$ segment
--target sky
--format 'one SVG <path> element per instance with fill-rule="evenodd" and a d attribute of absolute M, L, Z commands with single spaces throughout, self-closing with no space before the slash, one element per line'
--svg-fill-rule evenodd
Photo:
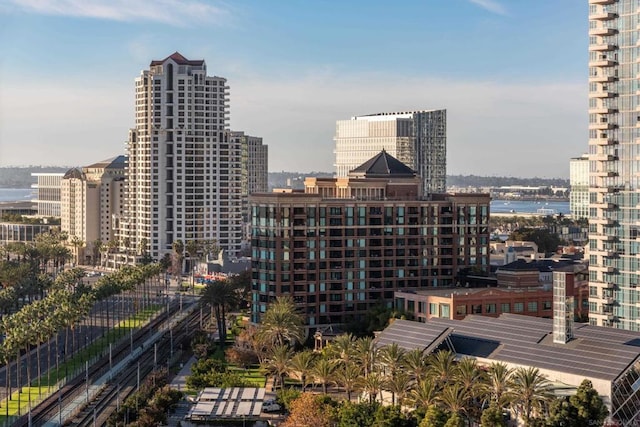
<path fill-rule="evenodd" d="M 407 0 L 398 3 L 380 0 L 135 0 L 0 0 L 0 166 L 33 165 L 83 166 L 124 153 L 128 129 L 134 126 L 134 79 L 154 60 L 162 60 L 177 50 L 189 59 L 205 59 L 208 74 L 226 77 L 230 88 L 230 128 L 263 138 L 269 149 L 269 171 L 333 171 L 335 122 L 367 113 L 447 108 L 447 174 L 467 175 L 568 178 L 569 159 L 588 151 L 588 1 L 582 0 Z"/>

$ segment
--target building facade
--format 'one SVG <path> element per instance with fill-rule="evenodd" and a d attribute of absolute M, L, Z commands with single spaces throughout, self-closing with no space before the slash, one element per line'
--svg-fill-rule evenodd
<path fill-rule="evenodd" d="M 246 223 L 248 220 L 248 198 L 250 194 L 258 192 L 268 192 L 268 146 L 264 144 L 261 137 L 250 136 L 240 131 L 231 131 L 228 138 L 241 146 L 241 180 L 243 211 L 243 218 Z"/>
<path fill-rule="evenodd" d="M 67 233 L 71 242 L 78 242 L 73 249 L 78 262 L 90 264 L 99 261 L 101 245 L 108 245 L 115 238 L 114 225 L 114 219 L 123 215 L 125 176 L 124 176 L 126 160 L 125 156 L 118 156 L 113 158 L 84 167 L 80 169 L 76 168 L 69 170 L 64 176 L 61 182 L 61 230 Z"/>
<path fill-rule="evenodd" d="M 342 178 L 306 178 L 304 192 L 292 191 L 251 195 L 252 229 L 252 321 L 259 322 L 269 303 L 277 296 L 289 294 L 304 313 L 309 327 L 316 328 L 362 320 L 371 307 L 380 304 L 392 307 L 394 294 L 397 290 L 453 286 L 459 271 L 466 268 L 489 271 L 489 194 L 433 194 L 427 198 L 423 197 L 421 181 L 409 167 L 383 152 Z"/>
<path fill-rule="evenodd" d="M 36 204 L 37 210 L 37 215 L 43 217 L 54 217 L 59 218 L 61 214 L 61 200 L 60 187 L 62 178 L 65 174 L 61 173 L 32 173 L 31 176 L 36 178 L 36 183 L 31 185 L 35 192 L 36 199 L 32 201 Z"/>
<path fill-rule="evenodd" d="M 638 45 L 640 34 L 637 30 L 637 21 L 640 16 L 639 3 L 634 0 L 590 0 L 589 5 L 589 178 L 590 194 L 589 237 L 590 285 L 593 289 L 590 305 L 590 320 L 596 325 L 640 331 L 640 296 L 639 279 L 640 241 L 638 232 L 640 199 L 638 165 L 638 144 L 640 140 L 638 84 Z"/>
<path fill-rule="evenodd" d="M 570 211 L 573 219 L 589 219 L 589 155 L 584 155 L 580 157 L 570 159 L 570 193 L 569 197 L 570 205 Z"/>
<path fill-rule="evenodd" d="M 349 120 L 340 120 L 336 122 L 335 146 L 336 172 L 338 177 L 348 176 L 349 172 L 377 154 L 383 149 L 416 171 L 422 178 L 422 194 L 441 193 L 446 192 L 446 110 L 434 110 L 391 113 L 382 113 L 353 117 Z"/>
<path fill-rule="evenodd" d="M 144 70 L 135 82 L 135 128 L 130 130 L 127 144 L 128 158 L 126 169 L 126 194 L 124 212 L 118 223 L 122 253 L 146 244 L 152 258 L 158 259 L 172 251 L 173 243 L 179 241 L 186 245 L 188 241 L 216 242 L 219 247 L 231 254 L 239 253 L 241 242 L 241 144 L 229 140 L 227 130 L 229 85 L 224 77 L 208 76 L 205 60 L 189 60 L 177 52 L 164 59 L 151 61 L 150 70 Z"/>
<path fill-rule="evenodd" d="M 471 314 L 497 317 L 504 313 L 511 313 L 552 319 L 554 312 L 554 287 L 537 285 L 522 287 L 512 287 L 498 280 L 498 286 L 490 288 L 473 288 L 423 289 L 416 291 L 399 291 L 394 294 L 395 308 L 404 312 L 412 319 L 423 322 L 435 317 L 461 320 Z M 578 265 L 560 268 L 552 273 L 553 285 L 561 284 L 565 292 L 564 297 L 571 299 L 569 312 L 577 319 L 586 319 L 588 315 L 588 278 L 587 265 Z"/>

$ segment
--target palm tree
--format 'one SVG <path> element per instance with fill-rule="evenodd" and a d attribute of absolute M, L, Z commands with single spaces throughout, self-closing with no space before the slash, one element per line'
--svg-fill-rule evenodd
<path fill-rule="evenodd" d="M 362 375 L 362 370 L 360 366 L 352 362 L 345 364 L 341 364 L 337 369 L 335 373 L 335 379 L 338 385 L 342 387 L 347 394 L 348 399 L 350 402 L 351 398 L 352 392 L 356 389 L 359 379 Z"/>
<path fill-rule="evenodd" d="M 531 367 L 525 368 L 516 368 L 512 375 L 514 398 L 514 402 L 517 410 L 524 418 L 525 427 L 531 426 L 532 415 L 543 410 L 545 404 L 551 399 L 552 395 L 551 385 L 545 376 L 540 373 L 538 368 Z"/>
<path fill-rule="evenodd" d="M 214 312 L 218 329 L 220 345 L 224 346 L 227 334 L 226 319 L 226 312 L 233 309 L 239 305 L 239 296 L 237 290 L 226 280 L 224 281 L 216 281 L 208 283 L 205 289 L 202 297 L 202 301 L 210 305 Z"/>
<path fill-rule="evenodd" d="M 410 392 L 410 400 L 416 408 L 423 408 L 426 409 L 437 403 L 440 390 L 435 381 L 430 378 L 426 377 L 423 380 L 418 382 Z"/>
<path fill-rule="evenodd" d="M 430 356 L 429 372 L 437 382 L 440 387 L 444 387 L 448 382 L 452 381 L 456 373 L 457 367 L 455 363 L 455 356 L 450 350 L 440 350 Z"/>
<path fill-rule="evenodd" d="M 441 391 L 438 399 L 443 406 L 452 414 L 460 414 L 466 410 L 466 404 L 468 400 L 468 394 L 464 386 L 458 383 L 448 383 Z"/>
<path fill-rule="evenodd" d="M 417 382 L 423 381 L 427 375 L 429 366 L 427 358 L 422 349 L 417 348 L 407 352 L 404 356 L 404 362 L 403 367 L 411 374 L 413 379 Z"/>
<path fill-rule="evenodd" d="M 375 372 L 371 372 L 365 377 L 361 377 L 358 385 L 360 389 L 364 391 L 368 395 L 369 399 L 369 403 L 373 403 L 380 392 L 382 388 L 384 383 L 384 379 L 380 373 Z"/>
<path fill-rule="evenodd" d="M 328 384 L 332 382 L 334 378 L 334 373 L 336 369 L 336 362 L 328 359 L 324 357 L 320 357 L 316 362 L 312 370 L 312 374 L 315 381 L 320 383 L 322 385 L 323 393 L 327 395 L 327 388 Z"/>
<path fill-rule="evenodd" d="M 291 358 L 290 370 L 298 375 L 301 381 L 302 387 L 302 391 L 304 392 L 306 388 L 307 383 L 307 379 L 312 375 L 315 364 L 316 354 L 309 350 L 305 350 L 297 353 Z"/>
<path fill-rule="evenodd" d="M 276 297 L 275 301 L 271 303 L 262 317 L 258 332 L 263 341 L 273 346 L 281 346 L 287 343 L 301 342 L 304 338 L 304 321 L 302 316 L 297 310 L 293 301 L 290 297 Z"/>
<path fill-rule="evenodd" d="M 350 333 L 338 335 L 332 342 L 329 347 L 329 354 L 337 360 L 344 364 L 349 364 L 354 355 L 355 349 L 355 337 Z"/>
<path fill-rule="evenodd" d="M 276 345 L 272 350 L 270 356 L 264 361 L 263 366 L 269 373 L 273 375 L 276 380 L 274 386 L 277 387 L 284 387 L 284 376 L 289 372 L 289 365 L 294 351 L 287 345 Z"/>
<path fill-rule="evenodd" d="M 392 393 L 392 405 L 396 405 L 396 395 L 398 405 L 402 406 L 405 398 L 409 391 L 412 380 L 409 374 L 403 371 L 399 371 L 392 377 L 388 378 L 384 385 L 384 389 Z"/>
<path fill-rule="evenodd" d="M 360 364 L 364 372 L 364 376 L 366 377 L 372 372 L 374 363 L 376 359 L 377 355 L 377 350 L 374 343 L 373 339 L 370 337 L 363 337 L 356 340 L 355 347 L 355 352 L 354 356 L 356 361 Z"/>
<path fill-rule="evenodd" d="M 184 253 L 185 249 L 184 244 L 181 240 L 177 240 L 173 242 L 172 247 L 174 254 L 173 261 L 174 259 L 173 268 L 173 272 L 174 276 L 179 278 L 182 274 L 183 270 L 183 265 Z"/>
<path fill-rule="evenodd" d="M 392 343 L 384 346 L 379 349 L 378 354 L 379 361 L 383 366 L 388 373 L 391 378 L 395 377 L 396 374 L 403 364 L 404 360 L 404 356 L 406 352 L 403 348 L 399 347 L 397 343 Z"/>
<path fill-rule="evenodd" d="M 484 386 L 486 383 L 484 371 L 478 365 L 477 360 L 469 357 L 466 357 L 458 361 L 455 380 L 466 390 L 468 400 L 465 406 L 470 417 L 477 419 L 481 416 L 481 405 L 480 401 Z"/>
<path fill-rule="evenodd" d="M 504 363 L 494 362 L 488 367 L 486 378 L 486 382 L 484 386 L 484 390 L 490 400 L 496 403 L 499 407 L 503 407 L 511 403 L 512 399 L 512 391 L 513 383 L 511 377 L 513 370 L 507 367 Z"/>

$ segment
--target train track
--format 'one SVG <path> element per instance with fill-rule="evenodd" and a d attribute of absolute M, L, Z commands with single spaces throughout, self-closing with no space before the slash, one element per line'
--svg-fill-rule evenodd
<path fill-rule="evenodd" d="M 27 414 L 16 420 L 15 426 L 42 426 L 48 421 L 60 416 L 60 409 L 66 406 L 86 392 L 86 373 L 77 376 L 61 388 L 58 392 L 53 394 L 31 410 L 31 423 Z M 125 339 L 112 350 L 111 364 L 108 355 L 101 358 L 88 369 L 88 377 L 95 380 L 108 372 L 111 367 L 115 365 L 129 355 L 132 348 L 140 347 L 150 332 L 157 330 L 175 314 L 180 308 L 178 302 L 170 304 L 169 317 L 165 314 L 160 316 L 140 330 L 135 332 L 129 341 Z M 96 417 L 104 412 L 108 412 L 109 396 L 114 403 L 120 398 L 128 396 L 132 390 L 128 387 L 121 387 L 115 398 L 110 386 L 116 383 L 116 391 L 118 382 L 113 380 L 123 377 L 119 375 L 108 383 L 93 402 L 89 402 L 89 406 L 94 405 L 90 413 L 83 418 L 90 417 L 91 421 L 89 425 L 93 425 L 94 409 L 96 413 Z M 148 349 L 140 355 L 141 367 L 141 381 L 150 371 L 153 367 L 153 361 L 154 355 L 152 349 Z M 186 337 L 182 335 L 185 328 L 177 325 L 173 337 L 174 343 L 177 344 Z M 193 324 L 195 318 L 199 318 L 200 314 L 197 310 L 182 321 L 189 325 Z M 122 371 L 130 375 L 131 364 Z M 165 358 L 166 345 L 161 345 L 162 353 Z M 166 340 L 170 333 L 167 329 L 162 339 Z M 133 369 L 137 370 L 137 364 L 133 363 Z M 121 383 L 127 383 L 131 381 L 127 380 Z M 60 424 L 65 425 L 65 419 Z M 94 425 L 103 425 L 98 422 Z M 150 357 L 152 363 L 148 363 Z M 137 380 L 137 374 L 133 377 Z M 74 421 L 73 425 L 78 425 Z"/>

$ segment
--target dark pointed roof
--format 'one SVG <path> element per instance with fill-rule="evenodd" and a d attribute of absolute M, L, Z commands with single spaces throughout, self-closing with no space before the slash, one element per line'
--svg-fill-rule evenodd
<path fill-rule="evenodd" d="M 181 65 L 203 65 L 205 61 L 203 60 L 190 60 L 186 59 L 183 55 L 176 51 L 173 54 L 162 60 L 153 60 L 150 65 L 153 66 L 157 65 L 161 65 L 169 59 L 172 59 L 176 64 Z"/>
<path fill-rule="evenodd" d="M 95 163 L 91 165 L 87 166 L 87 168 L 95 168 L 116 169 L 125 169 L 125 164 L 127 157 L 123 155 L 118 156 L 114 157 Z"/>
<path fill-rule="evenodd" d="M 84 178 L 84 174 L 82 172 L 79 168 L 73 168 L 69 170 L 64 174 L 63 179 L 82 179 Z"/>
<path fill-rule="evenodd" d="M 358 167 L 349 172 L 349 176 L 374 177 L 387 177 L 391 176 L 398 177 L 416 177 L 416 172 L 394 157 L 389 154 L 383 149 L 380 153 Z"/>

